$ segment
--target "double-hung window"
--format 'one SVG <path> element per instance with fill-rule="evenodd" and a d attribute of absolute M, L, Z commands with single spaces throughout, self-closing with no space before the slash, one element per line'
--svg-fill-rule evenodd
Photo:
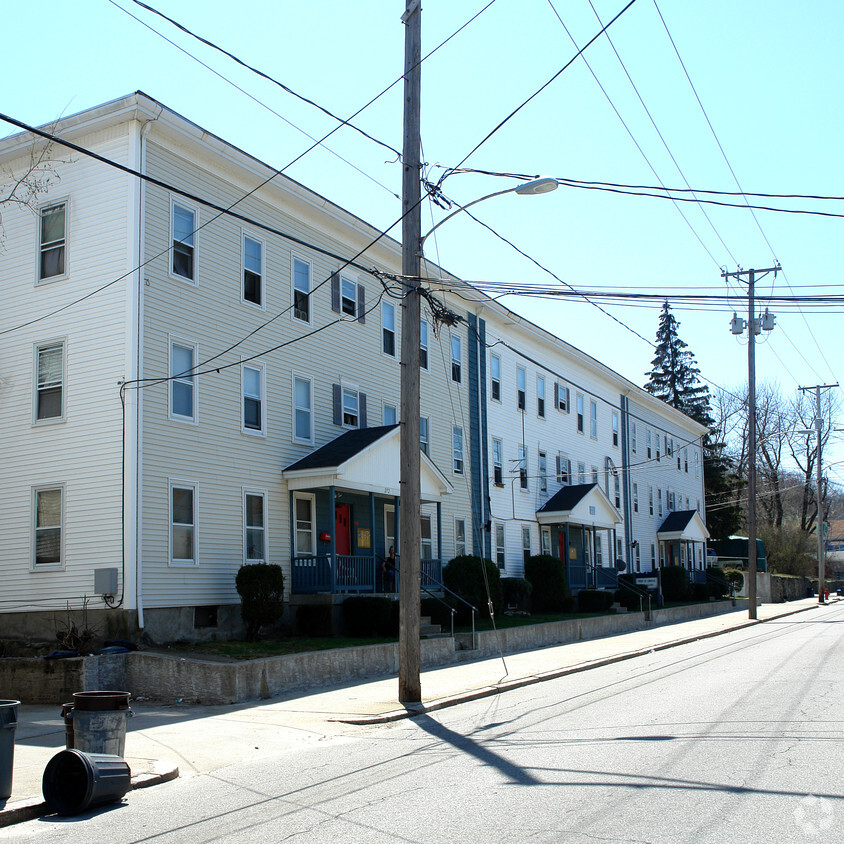
<path fill-rule="evenodd" d="M 428 368 L 428 326 L 427 321 L 423 319 L 420 323 L 420 368 L 427 370 Z"/>
<path fill-rule="evenodd" d="M 458 426 L 453 426 L 453 473 L 459 475 L 464 475 L 464 460 L 463 437 L 463 428 Z"/>
<path fill-rule="evenodd" d="M 262 242 L 244 234 L 243 239 L 243 289 L 242 296 L 244 301 L 263 307 L 264 284 L 263 279 L 264 275 L 263 264 L 264 247 Z"/>
<path fill-rule="evenodd" d="M 523 525 L 522 528 L 522 540 L 523 562 L 527 563 L 532 554 L 531 539 L 531 530 L 529 526 Z"/>
<path fill-rule="evenodd" d="M 647 459 L 651 459 L 652 455 L 652 432 L 649 427 L 646 431 L 646 453 Z"/>
<path fill-rule="evenodd" d="M 555 403 L 559 411 L 569 413 L 570 411 L 570 392 L 568 387 L 559 382 L 555 382 Z"/>
<path fill-rule="evenodd" d="M 292 260 L 293 308 L 293 318 L 306 323 L 310 323 L 310 297 L 311 275 L 311 264 L 294 256 Z"/>
<path fill-rule="evenodd" d="M 545 418 L 545 377 L 541 375 L 537 375 L 537 414 L 539 418 Z"/>
<path fill-rule="evenodd" d="M 382 352 L 386 355 L 396 357 L 396 309 L 393 303 L 384 301 L 382 304 L 381 312 L 382 318 Z"/>
<path fill-rule="evenodd" d="M 313 404 L 312 400 L 313 392 L 313 384 L 312 379 L 293 376 L 293 421 L 294 427 L 293 439 L 298 442 L 313 443 Z"/>
<path fill-rule="evenodd" d="M 518 409 L 524 411 L 526 408 L 526 373 L 525 369 L 521 367 L 517 367 L 517 405 Z"/>
<path fill-rule="evenodd" d="M 367 428 L 367 397 L 365 393 L 359 391 L 355 385 L 343 384 L 332 384 L 333 420 L 334 424 L 348 428 Z"/>
<path fill-rule="evenodd" d="M 495 523 L 495 549 L 496 563 L 499 569 L 503 570 L 505 567 L 505 532 L 503 523 Z"/>
<path fill-rule="evenodd" d="M 192 209 L 174 202 L 172 208 L 172 258 L 171 271 L 174 275 L 196 283 L 196 212 Z"/>
<path fill-rule="evenodd" d="M 244 558 L 247 563 L 266 562 L 266 510 L 265 495 L 261 493 L 244 492 Z"/>
<path fill-rule="evenodd" d="M 577 394 L 576 399 L 576 428 L 578 433 L 584 433 L 584 396 L 580 394 Z"/>
<path fill-rule="evenodd" d="M 63 505 L 64 491 L 62 486 L 33 488 L 33 512 L 34 518 L 33 561 L 34 567 L 49 566 L 60 566 L 64 563 L 63 548 Z"/>
<path fill-rule="evenodd" d="M 633 512 L 638 514 L 639 510 L 638 483 L 632 483 L 632 490 Z"/>
<path fill-rule="evenodd" d="M 499 356 L 495 354 L 490 354 L 490 361 L 491 393 L 491 399 L 497 401 L 501 401 L 501 360 Z"/>
<path fill-rule="evenodd" d="M 382 418 L 382 425 L 395 425 L 397 421 L 397 411 L 396 406 L 384 403 L 383 407 Z"/>
<path fill-rule="evenodd" d="M 631 448 L 631 452 L 635 454 L 637 451 L 637 427 L 635 422 L 631 422 L 630 428 Z"/>
<path fill-rule="evenodd" d="M 315 496 L 312 494 L 293 492 L 293 499 L 295 527 L 294 542 L 296 557 L 310 556 L 315 553 L 316 545 Z"/>
<path fill-rule="evenodd" d="M 342 275 L 340 280 L 341 284 L 341 313 L 353 316 L 357 316 L 356 295 L 356 286 L 354 281 Z"/>
<path fill-rule="evenodd" d="M 663 504 L 662 489 L 657 487 L 656 497 L 657 501 L 657 514 L 659 518 L 663 518 Z"/>
<path fill-rule="evenodd" d="M 356 277 L 351 277 L 341 273 L 334 273 L 331 278 L 331 307 L 334 312 L 356 318 L 359 323 L 366 323 L 365 286 L 357 283 Z"/>
<path fill-rule="evenodd" d="M 618 447 L 619 443 L 619 415 L 617 411 L 613 411 L 611 420 L 612 428 L 612 443 L 613 447 Z"/>
<path fill-rule="evenodd" d="M 499 486 L 503 486 L 503 448 L 501 439 L 494 438 L 492 441 L 493 478 L 495 484 Z"/>
<path fill-rule="evenodd" d="M 465 520 L 461 519 L 455 518 L 455 552 L 456 556 L 461 556 L 466 554 L 466 535 Z"/>
<path fill-rule="evenodd" d="M 196 402 L 194 377 L 193 370 L 195 366 L 195 347 L 171 340 L 170 351 L 170 417 L 176 419 L 192 422 L 196 420 Z"/>
<path fill-rule="evenodd" d="M 64 368 L 65 350 L 64 341 L 42 345 L 36 347 L 35 358 L 36 362 L 35 421 L 40 422 L 47 420 L 61 420 L 64 415 L 64 388 L 65 372 Z"/>
<path fill-rule="evenodd" d="M 359 396 L 358 391 L 347 388 L 343 388 L 342 397 L 342 413 L 343 425 L 348 427 L 355 428 L 359 427 Z"/>
<path fill-rule="evenodd" d="M 571 461 L 565 454 L 558 454 L 557 459 L 557 470 L 556 474 L 557 480 L 561 485 L 569 485 L 571 482 Z"/>
<path fill-rule="evenodd" d="M 425 454 L 429 456 L 429 422 L 428 417 L 420 417 L 420 450 Z"/>
<path fill-rule="evenodd" d="M 597 402 L 593 400 L 590 400 L 590 437 L 593 439 L 597 439 Z"/>
<path fill-rule="evenodd" d="M 425 560 L 433 558 L 432 525 L 431 515 L 424 513 L 420 515 L 420 537 L 421 541 L 420 552 L 420 557 Z"/>
<path fill-rule="evenodd" d="M 170 483 L 170 561 L 174 564 L 192 564 L 196 562 L 196 486 L 192 484 Z"/>
<path fill-rule="evenodd" d="M 547 457 L 546 452 L 540 450 L 538 457 L 538 467 L 540 492 L 543 494 L 547 494 Z"/>
<path fill-rule="evenodd" d="M 264 370 L 262 366 L 248 365 L 243 364 L 242 369 L 242 392 L 243 410 L 242 427 L 245 432 L 264 433 L 265 407 L 264 395 L 265 389 L 265 383 Z"/>
<path fill-rule="evenodd" d="M 523 491 L 528 489 L 528 476 L 526 450 L 525 445 L 521 444 L 518 447 L 518 453 L 517 455 L 520 487 Z"/>
<path fill-rule="evenodd" d="M 66 272 L 67 220 L 67 202 L 61 202 L 40 209 L 39 219 L 40 223 L 39 230 L 40 249 L 39 266 L 39 280 L 46 280 L 63 276 Z"/>
<path fill-rule="evenodd" d="M 578 483 L 583 485 L 586 481 L 586 467 L 585 462 L 579 461 L 577 465 L 578 469 Z"/>
<path fill-rule="evenodd" d="M 454 382 L 460 383 L 462 379 L 462 349 L 461 338 L 456 335 L 451 335 L 451 377 Z"/>
<path fill-rule="evenodd" d="M 621 504 L 619 479 L 616 474 L 613 478 L 613 492 L 614 504 L 616 508 L 620 508 Z"/>
<path fill-rule="evenodd" d="M 653 488 L 650 484 L 648 487 L 649 513 L 652 517 L 654 514 L 654 495 Z"/>

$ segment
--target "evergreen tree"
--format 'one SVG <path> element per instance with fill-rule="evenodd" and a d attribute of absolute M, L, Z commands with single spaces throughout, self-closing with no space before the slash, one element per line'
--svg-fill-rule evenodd
<path fill-rule="evenodd" d="M 655 353 L 644 389 L 661 400 L 682 412 L 709 430 L 702 440 L 704 477 L 708 529 L 713 539 L 726 538 L 738 530 L 741 520 L 739 505 L 729 503 L 734 499 L 734 492 L 740 483 L 729 460 L 724 455 L 723 443 L 718 442 L 711 409 L 709 387 L 700 381 L 700 372 L 694 357 L 678 334 L 679 323 L 672 313 L 667 300 L 663 304 L 656 336 Z"/>

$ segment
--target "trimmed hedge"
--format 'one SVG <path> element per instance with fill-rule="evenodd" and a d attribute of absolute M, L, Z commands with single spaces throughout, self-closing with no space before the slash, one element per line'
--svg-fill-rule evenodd
<path fill-rule="evenodd" d="M 368 637 L 381 637 L 389 635 L 393 610 L 393 601 L 388 598 L 372 596 L 353 596 L 345 599 L 342 605 L 342 611 L 347 630 L 350 636 L 363 638 Z"/>
<path fill-rule="evenodd" d="M 297 608 L 296 614 L 297 630 L 302 637 L 329 637 L 333 635 L 332 624 L 332 606 L 324 604 L 317 605 L 302 605 Z"/>
<path fill-rule="evenodd" d="M 723 569 L 717 566 L 709 566 L 706 568 L 707 580 L 707 584 L 710 596 L 716 599 L 724 598 L 729 592 L 729 582 Z"/>
<path fill-rule="evenodd" d="M 241 600 L 241 616 L 246 625 L 246 638 L 250 641 L 255 640 L 263 628 L 278 623 L 283 614 L 284 579 L 281 567 L 277 564 L 250 564 L 241 566 L 236 575 L 236 588 Z"/>
<path fill-rule="evenodd" d="M 525 576 L 532 586 L 531 600 L 534 612 L 560 612 L 564 610 L 569 592 L 566 578 L 564 561 L 550 555 L 533 555 L 525 563 Z"/>
<path fill-rule="evenodd" d="M 488 597 L 483 572 L 485 567 L 489 589 L 489 595 L 493 603 L 494 610 L 498 613 L 504 609 L 503 594 L 499 568 L 490 560 L 471 555 L 462 555 L 452 559 L 443 570 L 443 579 L 444 585 L 476 608 L 481 618 L 488 614 Z M 461 622 L 466 621 L 471 617 L 471 612 L 466 605 L 458 601 L 455 607 Z"/>
<path fill-rule="evenodd" d="M 661 579 L 662 591 L 665 601 L 670 602 L 682 602 L 688 600 L 691 592 L 690 588 L 688 572 L 683 566 L 668 566 L 661 568 Z"/>
<path fill-rule="evenodd" d="M 504 606 L 507 608 L 512 608 L 519 612 L 530 612 L 531 606 L 532 584 L 527 580 L 523 578 L 511 577 L 501 578 Z"/>
<path fill-rule="evenodd" d="M 618 589 L 615 595 L 616 601 L 628 610 L 637 612 L 643 609 L 648 610 L 648 599 L 642 596 L 641 587 L 635 589 L 635 574 L 629 573 L 618 575 Z"/>
<path fill-rule="evenodd" d="M 579 612 L 603 612 L 609 610 L 614 601 L 614 593 L 609 591 L 593 589 L 584 589 L 577 594 L 578 608 Z"/>
<path fill-rule="evenodd" d="M 727 581 L 732 584 L 734 592 L 739 592 L 743 588 L 744 582 L 744 573 L 740 570 L 734 568 L 724 569 L 724 576 Z"/>

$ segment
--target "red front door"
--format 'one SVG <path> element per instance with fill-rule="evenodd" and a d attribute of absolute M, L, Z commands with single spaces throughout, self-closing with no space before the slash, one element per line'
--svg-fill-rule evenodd
<path fill-rule="evenodd" d="M 336 553 L 339 555 L 351 555 L 351 549 L 350 508 L 348 504 L 335 504 L 335 523 Z"/>

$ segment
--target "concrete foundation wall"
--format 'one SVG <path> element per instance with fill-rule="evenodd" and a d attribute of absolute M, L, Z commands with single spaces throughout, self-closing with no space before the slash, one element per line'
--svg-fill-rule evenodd
<path fill-rule="evenodd" d="M 107 640 L 119 639 L 136 641 L 139 635 L 136 612 L 130 610 L 118 609 L 89 609 L 84 613 L 80 610 L 62 610 L 10 613 L 0 613 L 0 645 L 8 644 L 9 651 L 19 644 L 28 647 L 41 647 L 44 651 L 59 648 L 57 634 L 65 632 L 73 624 L 80 630 L 86 627 L 93 632 L 97 643 Z"/>

